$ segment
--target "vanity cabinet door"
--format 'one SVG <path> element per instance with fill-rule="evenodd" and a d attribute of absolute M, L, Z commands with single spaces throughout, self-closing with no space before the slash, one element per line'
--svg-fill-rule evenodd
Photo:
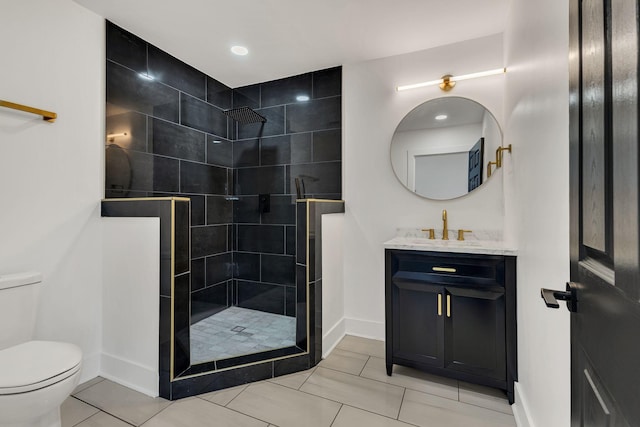
<path fill-rule="evenodd" d="M 504 290 L 480 290 L 476 288 L 447 287 L 445 293 L 446 314 L 444 324 L 445 357 L 444 364 L 445 368 L 479 376 L 502 380 L 506 380 L 505 320 L 505 297 Z"/>
<path fill-rule="evenodd" d="M 444 359 L 443 325 L 444 319 L 444 287 L 420 282 L 405 280 L 394 280 L 392 288 L 393 335 L 393 351 L 394 357 L 430 366 L 442 366 Z"/>

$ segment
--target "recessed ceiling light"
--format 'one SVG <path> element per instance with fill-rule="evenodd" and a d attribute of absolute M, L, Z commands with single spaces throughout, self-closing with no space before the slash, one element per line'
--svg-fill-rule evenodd
<path fill-rule="evenodd" d="M 231 48 L 231 52 L 235 54 L 235 55 L 244 56 L 248 54 L 248 50 L 246 47 L 237 45 L 232 47 Z"/>
<path fill-rule="evenodd" d="M 310 97 L 307 95 L 298 95 L 296 98 L 296 100 L 301 102 L 308 101 L 309 101 Z"/>
<path fill-rule="evenodd" d="M 154 80 L 154 77 L 146 73 L 138 73 L 139 77 L 143 78 L 143 79 L 151 81 L 152 80 Z"/>
<path fill-rule="evenodd" d="M 435 116 L 435 120 L 437 120 L 441 121 L 447 119 L 448 116 L 444 114 L 439 115 Z"/>

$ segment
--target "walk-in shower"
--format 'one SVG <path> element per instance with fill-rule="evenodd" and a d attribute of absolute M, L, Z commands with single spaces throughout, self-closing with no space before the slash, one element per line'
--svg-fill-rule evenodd
<path fill-rule="evenodd" d="M 233 89 L 189 66 L 108 21 L 107 25 L 106 116 L 106 199 L 163 200 L 180 210 L 165 221 L 184 234 L 180 248 L 170 247 L 173 274 L 166 273 L 171 283 L 161 283 L 160 389 L 163 397 L 174 398 L 308 368 L 309 354 L 315 351 L 318 320 L 315 275 L 308 273 L 309 242 L 316 238 L 299 224 L 308 225 L 309 203 L 298 201 L 299 197 L 335 200 L 341 199 L 341 67 Z M 178 251 L 187 251 L 186 262 L 176 262 Z M 189 221 L 185 225 L 177 219 L 181 214 Z"/>

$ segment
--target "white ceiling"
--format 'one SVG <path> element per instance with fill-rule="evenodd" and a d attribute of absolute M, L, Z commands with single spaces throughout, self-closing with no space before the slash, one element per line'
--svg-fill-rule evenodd
<path fill-rule="evenodd" d="M 340 65 L 401 54 L 499 33 L 504 30 L 509 0 L 253 0 L 74 0 L 80 4 L 231 87 L 267 81 Z M 249 48 L 250 54 L 242 58 L 231 54 L 229 48 L 233 45 L 243 45 Z"/>
<path fill-rule="evenodd" d="M 486 109 L 481 104 L 463 97 L 450 96 L 430 100 L 418 106 L 406 115 L 397 127 L 396 132 L 400 132 L 439 128 L 475 124 L 482 124 Z M 439 115 L 448 115 L 445 120 L 439 121 L 434 118 Z"/>

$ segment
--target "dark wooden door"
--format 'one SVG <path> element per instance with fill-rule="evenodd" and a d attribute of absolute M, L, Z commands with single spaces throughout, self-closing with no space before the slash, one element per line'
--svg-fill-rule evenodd
<path fill-rule="evenodd" d="M 468 152 L 468 192 L 470 192 L 481 185 L 483 181 L 484 149 L 484 138 L 480 138 Z"/>
<path fill-rule="evenodd" d="M 570 27 L 570 101 L 571 276 L 576 302 L 571 318 L 571 426 L 640 426 L 640 293 L 638 165 L 638 86 L 637 81 L 638 59 L 638 6 L 636 0 L 571 0 Z"/>
<path fill-rule="evenodd" d="M 406 280 L 394 280 L 392 301 L 393 307 L 393 353 L 395 357 L 427 365 L 440 367 L 443 365 L 444 347 L 442 331 L 443 329 L 444 309 L 443 287 L 422 282 Z"/>
<path fill-rule="evenodd" d="M 444 325 L 445 357 L 445 368 L 504 381 L 506 377 L 505 320 L 505 295 L 503 290 L 496 291 L 474 288 L 446 287 L 445 300 L 445 321 Z"/>

